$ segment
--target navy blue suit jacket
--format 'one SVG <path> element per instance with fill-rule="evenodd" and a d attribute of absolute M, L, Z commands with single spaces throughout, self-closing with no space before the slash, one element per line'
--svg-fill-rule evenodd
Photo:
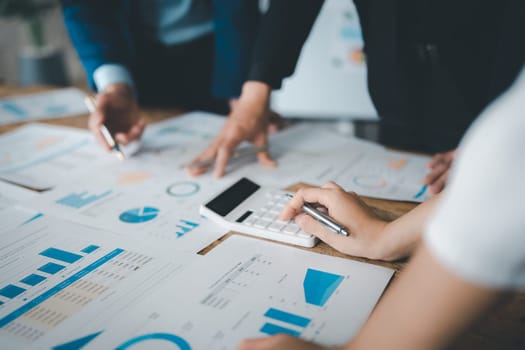
<path fill-rule="evenodd" d="M 72 41 L 86 72 L 90 86 L 94 89 L 93 72 L 100 66 L 106 63 L 115 63 L 124 65 L 132 73 L 141 68 L 136 66 L 135 57 L 135 46 L 137 38 L 135 34 L 141 28 L 135 28 L 133 19 L 136 14 L 133 0 L 61 0 L 65 23 Z M 215 43 L 214 76 L 212 89 L 214 96 L 227 98 L 239 96 L 242 84 L 246 79 L 251 60 L 252 48 L 257 31 L 259 16 L 257 0 L 213 0 L 214 5 Z"/>

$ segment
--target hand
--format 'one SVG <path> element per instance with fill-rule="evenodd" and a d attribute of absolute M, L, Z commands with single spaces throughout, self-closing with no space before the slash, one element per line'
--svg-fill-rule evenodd
<path fill-rule="evenodd" d="M 384 236 L 383 232 L 388 223 L 380 219 L 354 192 L 347 192 L 333 182 L 329 182 L 321 188 L 310 188 L 300 189 L 288 203 L 280 215 L 279 219 L 285 221 L 292 219 L 305 231 L 316 236 L 337 250 L 346 254 L 373 259 L 383 259 L 388 255 L 384 251 Z M 346 227 L 349 232 L 348 237 L 335 233 L 307 214 L 302 212 L 301 206 L 306 202 L 311 203 L 318 203 L 327 208 L 329 216 Z"/>
<path fill-rule="evenodd" d="M 111 150 L 110 146 L 104 138 L 99 128 L 104 124 L 108 129 L 115 139 L 117 143 L 125 145 L 134 140 L 139 139 L 145 127 L 145 121 L 138 118 L 138 107 L 132 91 L 127 85 L 121 84 L 111 84 L 101 94 L 97 95 L 96 106 L 95 112 L 90 115 L 88 123 L 89 128 L 93 133 L 101 145 L 107 150 Z"/>
<path fill-rule="evenodd" d="M 246 340 L 241 343 L 237 349 L 238 350 L 294 350 L 298 349 L 305 350 L 320 350 L 325 349 L 324 347 L 296 338 L 289 335 L 280 334 L 274 336 L 263 338 Z"/>
<path fill-rule="evenodd" d="M 432 170 L 424 179 L 423 184 L 429 186 L 429 189 L 432 194 L 436 194 L 442 191 L 445 186 L 448 177 L 449 171 L 455 156 L 457 150 L 454 150 L 443 153 L 435 154 L 427 166 Z"/>
<path fill-rule="evenodd" d="M 247 82 L 243 87 L 243 91 L 240 99 L 233 105 L 233 109 L 219 135 L 203 153 L 193 160 L 193 163 L 216 158 L 214 173 L 214 177 L 220 177 L 224 175 L 228 162 L 238 145 L 244 141 L 248 141 L 259 147 L 267 145 L 267 133 L 269 109 L 269 104 L 270 88 L 266 84 L 258 82 Z M 269 167 L 275 167 L 276 163 L 270 158 L 268 151 L 264 151 L 257 154 L 259 162 L 263 165 Z M 206 171 L 208 167 L 193 167 L 190 165 L 186 170 L 193 176 L 200 175 Z"/>

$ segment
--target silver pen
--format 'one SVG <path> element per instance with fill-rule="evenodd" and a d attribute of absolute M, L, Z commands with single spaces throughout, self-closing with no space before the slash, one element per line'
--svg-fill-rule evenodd
<path fill-rule="evenodd" d="M 100 127 L 100 130 L 104 138 L 111 148 L 111 149 L 115 151 L 118 159 L 122 161 L 126 158 L 120 147 L 117 142 L 116 142 L 107 128 L 103 123 Z M 90 96 L 86 96 L 84 100 L 85 104 L 88 109 L 90 113 L 94 113 L 96 109 L 95 104 L 95 99 Z"/>
<path fill-rule="evenodd" d="M 268 145 L 256 147 L 255 146 L 245 147 L 236 150 L 231 156 L 231 160 L 234 160 L 248 156 L 254 155 L 258 153 L 268 151 Z M 217 159 L 213 158 L 209 159 L 192 163 L 185 164 L 180 167 L 182 168 L 194 168 L 207 167 L 213 165 Z"/>
<path fill-rule="evenodd" d="M 304 212 L 311 216 L 326 227 L 337 234 L 341 234 L 345 236 L 349 236 L 349 233 L 345 227 L 337 222 L 329 216 L 315 208 L 312 204 L 304 202 L 301 208 Z M 293 194 L 288 193 L 286 194 L 289 198 L 293 198 Z"/>

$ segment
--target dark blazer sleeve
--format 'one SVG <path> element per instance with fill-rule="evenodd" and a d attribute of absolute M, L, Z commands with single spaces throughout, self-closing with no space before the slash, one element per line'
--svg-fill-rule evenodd
<path fill-rule="evenodd" d="M 289 76 L 293 73 L 303 45 L 319 13 L 324 1 L 320 0 L 272 0 L 269 9 L 262 18 L 247 79 L 266 83 L 274 89 L 280 89 L 283 79 Z"/>
<path fill-rule="evenodd" d="M 240 95 L 242 84 L 246 81 L 252 57 L 252 53 L 256 38 L 261 16 L 258 5 L 258 0 L 213 0 L 214 12 L 215 44 L 214 73 L 212 87 L 212 92 L 215 97 L 224 98 L 234 98 Z"/>
<path fill-rule="evenodd" d="M 123 0 L 61 0 L 62 9 L 66 28 L 85 70 L 91 89 L 96 89 L 93 79 L 93 72 L 100 66 L 106 63 L 114 63 L 124 65 L 131 73 L 133 69 L 133 45 L 130 35 L 128 2 Z"/>

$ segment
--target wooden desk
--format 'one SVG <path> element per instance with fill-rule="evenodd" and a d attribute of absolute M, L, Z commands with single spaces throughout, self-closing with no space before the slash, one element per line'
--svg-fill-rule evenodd
<path fill-rule="evenodd" d="M 525 293 L 521 293 L 511 297 L 507 303 L 503 305 L 461 338 L 451 349 L 525 349 Z M 379 215 L 388 220 L 392 220 L 412 209 L 416 204 L 405 202 L 391 201 L 369 198 L 363 198 L 366 203 L 374 208 Z M 375 264 L 392 268 L 396 270 L 395 282 L 407 261 L 400 261 L 391 263 L 351 257 L 338 252 L 321 241 L 315 248 L 305 249 L 328 255 L 346 258 Z M 174 109 L 170 110 L 149 109 L 141 112 L 149 124 L 158 121 L 181 114 L 181 110 Z M 80 128 L 87 128 L 87 115 L 73 117 L 41 121 L 48 124 L 69 126 Z M 28 88 L 17 88 L 0 85 L 0 97 L 48 90 L 49 88 L 42 87 Z M 233 234 L 239 233 L 229 233 L 198 253 L 205 254 Z M 0 134 L 15 129 L 24 123 L 0 126 Z"/>

